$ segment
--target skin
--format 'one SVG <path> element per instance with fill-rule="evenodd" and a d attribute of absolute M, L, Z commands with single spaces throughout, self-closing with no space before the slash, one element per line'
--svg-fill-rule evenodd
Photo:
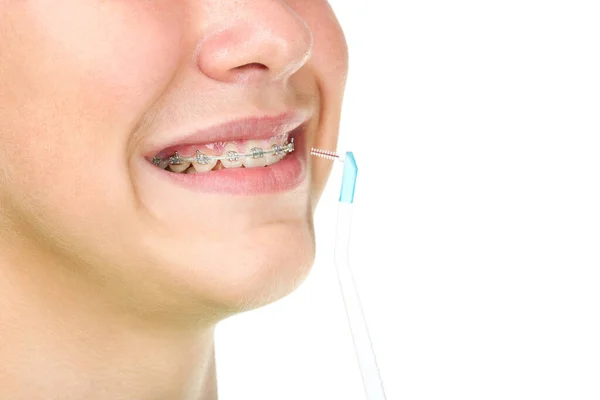
<path fill-rule="evenodd" d="M 0 0 L 0 361 L 0 393 L 11 393 L 14 399 L 217 399 L 212 332 L 216 324 L 228 316 L 268 304 L 292 292 L 307 276 L 316 254 L 312 216 L 332 166 L 328 161 L 311 159 L 306 180 L 293 191 L 262 196 L 225 196 L 157 186 L 142 166 L 141 154 L 152 144 L 178 134 L 248 116 L 276 115 L 289 109 L 310 112 L 309 146 L 335 150 L 347 70 L 347 50 L 343 34 L 328 3 L 323 0 Z"/>

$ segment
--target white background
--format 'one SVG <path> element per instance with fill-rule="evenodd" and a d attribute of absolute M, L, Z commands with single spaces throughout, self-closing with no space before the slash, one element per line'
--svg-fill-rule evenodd
<path fill-rule="evenodd" d="M 444 399 L 600 399 L 600 14 L 596 1 L 451 1 L 332 0 L 350 46 L 350 72 L 343 116 L 340 150 L 354 150 L 360 169 L 355 206 L 351 257 L 389 400 Z M 226 320 L 217 329 L 218 376 L 221 400 L 257 399 L 264 400 L 363 400 L 364 395 L 333 267 L 333 241 L 340 172 L 339 168 L 332 176 L 316 218 L 318 257 L 311 276 L 297 292 L 271 306 Z"/>

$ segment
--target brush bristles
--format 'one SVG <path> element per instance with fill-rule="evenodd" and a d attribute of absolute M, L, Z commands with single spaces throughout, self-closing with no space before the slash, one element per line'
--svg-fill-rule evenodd
<path fill-rule="evenodd" d="M 334 152 L 331 151 L 314 148 L 311 149 L 311 154 L 315 156 L 320 157 L 331 160 L 337 160 L 340 158 L 339 155 Z"/>

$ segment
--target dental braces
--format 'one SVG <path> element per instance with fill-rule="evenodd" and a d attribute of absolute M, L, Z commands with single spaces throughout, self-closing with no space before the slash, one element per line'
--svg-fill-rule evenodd
<path fill-rule="evenodd" d="M 206 165 L 213 161 L 227 160 L 230 162 L 237 162 L 241 158 L 246 158 L 251 157 L 255 159 L 262 158 L 269 154 L 272 154 L 278 156 L 282 156 L 295 150 L 294 138 L 291 138 L 289 143 L 282 145 L 273 144 L 268 151 L 258 147 L 251 148 L 250 153 L 241 154 L 235 151 L 230 150 L 222 155 L 216 156 L 209 156 L 197 150 L 195 156 L 191 157 L 183 157 L 177 152 L 172 156 L 167 159 L 156 157 L 153 160 L 154 165 L 165 168 L 169 165 L 180 165 L 187 162 L 197 163 L 201 165 Z"/>

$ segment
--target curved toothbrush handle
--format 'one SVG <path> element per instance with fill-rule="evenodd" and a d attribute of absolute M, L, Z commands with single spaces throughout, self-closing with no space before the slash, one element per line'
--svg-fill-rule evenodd
<path fill-rule="evenodd" d="M 350 268 L 348 255 L 352 209 L 352 203 L 339 202 L 335 254 L 335 261 L 338 279 L 354 344 L 364 386 L 367 400 L 386 400 L 383 384 L 380 375 L 361 303 L 353 275 Z"/>

